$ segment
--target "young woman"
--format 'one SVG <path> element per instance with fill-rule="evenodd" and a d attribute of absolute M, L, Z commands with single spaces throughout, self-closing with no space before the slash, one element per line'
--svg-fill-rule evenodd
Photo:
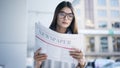
<path fill-rule="evenodd" d="M 50 26 L 50 30 L 51 29 L 57 32 L 67 34 L 78 34 L 78 30 L 76 29 L 78 29 L 76 25 L 76 18 L 74 12 L 74 10 L 71 3 L 67 1 L 62 1 L 61 4 L 60 2 L 56 8 L 52 22 Z M 73 51 L 69 51 L 71 57 L 72 57 L 77 60 L 78 64 L 76 67 L 77 68 L 84 68 L 85 66 L 85 62 L 86 64 L 85 59 L 83 53 L 83 52 L 75 48 L 74 49 Z M 43 62 L 44 61 L 47 59 L 47 55 L 46 54 L 42 54 L 39 52 L 43 49 L 39 48 L 35 53 L 34 55 L 35 63 L 35 68 L 42 68 Z"/>

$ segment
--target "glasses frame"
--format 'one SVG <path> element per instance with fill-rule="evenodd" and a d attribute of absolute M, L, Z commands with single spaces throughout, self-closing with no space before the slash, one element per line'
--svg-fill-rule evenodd
<path fill-rule="evenodd" d="M 67 19 L 72 21 L 74 17 L 73 13 L 67 13 L 63 11 L 61 11 L 58 13 L 58 17 L 63 19 L 64 18 L 68 17 L 67 18 Z"/>

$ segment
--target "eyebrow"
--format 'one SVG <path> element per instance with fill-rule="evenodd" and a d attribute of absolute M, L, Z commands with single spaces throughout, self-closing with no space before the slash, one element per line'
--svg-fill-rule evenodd
<path fill-rule="evenodd" d="M 61 11 L 59 12 L 65 13 L 67 12 Z M 66 13 L 69 14 L 74 14 L 72 12 L 70 13 Z"/>

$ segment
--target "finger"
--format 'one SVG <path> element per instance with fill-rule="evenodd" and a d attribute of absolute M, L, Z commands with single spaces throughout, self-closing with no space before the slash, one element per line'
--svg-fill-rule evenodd
<path fill-rule="evenodd" d="M 83 56 L 83 54 L 81 53 L 70 53 L 71 56 Z"/>
<path fill-rule="evenodd" d="M 44 57 L 36 59 L 36 61 L 43 61 L 47 59 L 47 57 Z"/>
<path fill-rule="evenodd" d="M 36 58 L 47 57 L 47 55 L 45 54 L 39 54 L 41 55 L 37 55 Z"/>
<path fill-rule="evenodd" d="M 44 54 L 40 54 L 38 55 L 34 55 L 35 60 L 37 58 L 46 57 L 48 55 Z"/>
<path fill-rule="evenodd" d="M 74 53 L 79 52 L 75 50 L 73 51 L 69 51 L 70 53 Z"/>
<path fill-rule="evenodd" d="M 36 60 L 44 58 L 47 58 L 47 56 L 36 56 L 34 59 Z"/>
<path fill-rule="evenodd" d="M 82 51 L 70 51 L 69 50 L 70 54 L 82 53 Z"/>
<path fill-rule="evenodd" d="M 76 55 L 72 56 L 74 58 L 78 60 L 83 58 L 83 56 L 74 56 Z"/>
<path fill-rule="evenodd" d="M 34 54 L 37 55 L 40 53 L 41 49 L 40 47 Z"/>
<path fill-rule="evenodd" d="M 73 56 L 83 56 L 83 53 L 79 52 L 70 52 L 70 55 Z"/>
<path fill-rule="evenodd" d="M 37 56 L 36 55 L 35 60 L 43 60 L 47 58 L 47 56 L 45 55 L 41 55 L 43 56 Z"/>

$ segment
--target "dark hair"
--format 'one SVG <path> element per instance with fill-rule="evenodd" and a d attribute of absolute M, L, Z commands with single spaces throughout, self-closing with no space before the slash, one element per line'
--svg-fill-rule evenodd
<path fill-rule="evenodd" d="M 67 1 L 61 1 L 63 2 L 59 3 L 55 10 L 53 19 L 51 24 L 49 28 L 55 31 L 56 30 L 57 20 L 57 16 L 61 9 L 65 7 L 66 7 L 70 8 L 74 16 L 74 17 L 69 27 L 68 27 L 72 32 L 72 34 L 78 34 L 78 30 L 77 26 L 76 19 L 73 7 L 71 3 Z"/>

